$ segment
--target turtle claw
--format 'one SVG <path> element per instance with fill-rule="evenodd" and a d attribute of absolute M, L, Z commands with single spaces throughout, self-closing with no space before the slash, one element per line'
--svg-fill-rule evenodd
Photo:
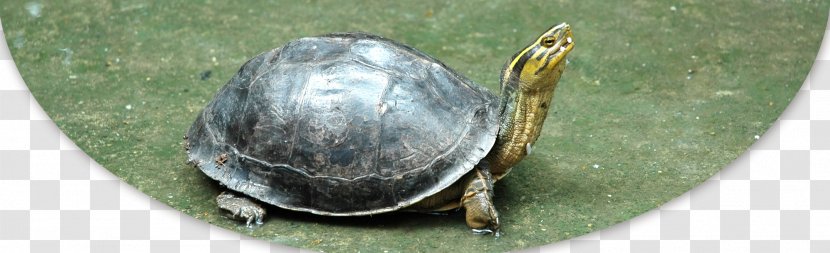
<path fill-rule="evenodd" d="M 486 235 L 494 232 L 490 229 L 472 229 L 473 234 L 480 235 Z"/>
<path fill-rule="evenodd" d="M 472 233 L 476 235 L 484 235 L 493 234 L 496 238 L 500 237 L 500 230 L 498 230 L 498 229 L 494 231 L 494 230 L 488 228 L 486 229 L 472 229 Z"/>
<path fill-rule="evenodd" d="M 246 222 L 246 227 L 252 229 L 259 226 L 263 224 L 262 217 L 263 219 L 264 213 L 259 214 L 254 211 L 254 215 L 248 216 L 249 217 L 244 217 L 240 214 L 240 218 L 247 219 Z"/>

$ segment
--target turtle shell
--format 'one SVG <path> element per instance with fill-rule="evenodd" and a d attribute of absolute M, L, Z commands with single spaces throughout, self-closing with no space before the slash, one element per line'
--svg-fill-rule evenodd
<path fill-rule="evenodd" d="M 260 54 L 244 64 L 198 116 L 187 134 L 188 159 L 206 174 L 229 188 L 282 208 L 326 215 L 364 215 L 392 211 L 415 203 L 449 186 L 473 168 L 489 151 L 494 143 L 498 128 L 498 100 L 494 94 L 453 71 L 437 60 L 413 48 L 376 36 L 358 33 L 345 33 L 298 39 L 276 49 Z"/>

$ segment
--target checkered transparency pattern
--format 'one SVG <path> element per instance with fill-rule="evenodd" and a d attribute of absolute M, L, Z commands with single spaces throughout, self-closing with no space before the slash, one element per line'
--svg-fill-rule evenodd
<path fill-rule="evenodd" d="M 199 221 L 152 199 L 123 182 L 92 160 L 67 139 L 34 101 L 20 80 L 10 82 L 8 73 L 16 71 L 11 60 L 0 60 L 1 79 L 5 82 L 0 83 L 0 100 L 4 104 L 0 116 L 0 202 L 0 252 L 257 252 L 300 252 L 301 250 L 258 240 Z"/>
<path fill-rule="evenodd" d="M 826 38 L 811 72 L 800 91 L 777 123 L 744 154 L 703 184 L 659 208 L 607 229 L 570 240 L 526 250 L 520 252 L 569 252 L 573 253 L 624 252 L 830 252 L 830 199 L 826 196 L 830 189 L 830 39 Z M 0 252 L 298 252 L 305 251 L 250 238 L 197 220 L 152 199 L 121 181 L 88 157 L 63 135 L 34 100 L 24 84 L 12 60 L 4 38 L 0 36 Z"/>

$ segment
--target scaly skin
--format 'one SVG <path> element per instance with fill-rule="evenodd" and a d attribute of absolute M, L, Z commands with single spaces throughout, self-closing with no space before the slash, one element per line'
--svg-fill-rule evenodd
<path fill-rule="evenodd" d="M 491 171 L 495 178 L 499 179 L 508 173 L 511 168 L 531 152 L 533 145 L 539 136 L 549 109 L 554 92 L 553 87 L 549 88 L 536 90 L 532 89 L 523 89 L 519 86 L 519 91 L 515 95 L 516 102 L 512 112 L 501 117 L 508 119 L 502 121 L 502 128 L 492 150 L 485 159 L 491 163 Z"/>

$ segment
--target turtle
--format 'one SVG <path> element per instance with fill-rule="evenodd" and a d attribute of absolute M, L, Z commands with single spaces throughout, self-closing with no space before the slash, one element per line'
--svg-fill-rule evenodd
<path fill-rule="evenodd" d="M 216 200 L 220 207 L 245 220 L 248 226 L 262 223 L 265 211 L 257 202 L 285 209 L 329 216 L 361 216 L 395 211 L 440 212 L 464 209 L 466 224 L 477 234 L 498 233 L 501 226 L 493 199 L 493 185 L 529 154 L 541 131 L 555 91 L 574 43 L 570 25 L 562 23 L 548 29 L 516 54 L 504 65 L 499 96 L 470 80 L 431 56 L 410 46 L 380 36 L 359 32 L 330 34 L 293 40 L 281 47 L 264 52 L 248 60 L 201 111 L 184 137 L 188 162 L 227 188 Z"/>

